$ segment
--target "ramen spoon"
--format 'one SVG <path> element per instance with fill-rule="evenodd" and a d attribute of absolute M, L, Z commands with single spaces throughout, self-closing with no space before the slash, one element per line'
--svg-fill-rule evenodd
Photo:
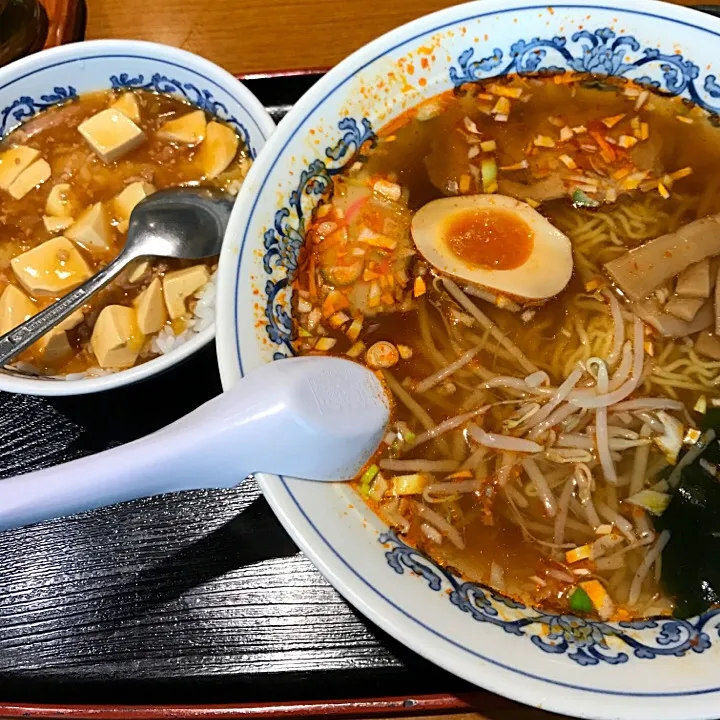
<path fill-rule="evenodd" d="M 150 256 L 183 259 L 199 259 L 219 255 L 234 199 L 224 192 L 208 188 L 173 188 L 156 192 L 136 205 L 131 215 L 125 246 L 119 255 L 85 282 L 57 301 L 0 337 L 0 368 L 6 364 L 87 302 L 89 298 L 105 286 L 133 261 Z"/>
<path fill-rule="evenodd" d="M 231 488 L 251 474 L 261 472 L 319 481 L 347 480 L 356 476 L 378 448 L 386 432 L 390 414 L 390 401 L 384 386 L 372 371 L 353 361 L 336 357 L 308 356 L 275 361 L 253 370 L 228 391 L 172 424 L 144 438 L 58 466 L 0 480 L 0 531 L 111 504 L 179 490 Z"/>

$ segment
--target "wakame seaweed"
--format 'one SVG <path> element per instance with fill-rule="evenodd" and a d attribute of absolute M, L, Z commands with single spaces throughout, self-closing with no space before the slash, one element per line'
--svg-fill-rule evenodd
<path fill-rule="evenodd" d="M 704 452 L 682 471 L 680 483 L 667 509 L 654 523 L 658 531 L 666 529 L 672 534 L 670 540 L 663 552 L 661 581 L 665 590 L 675 601 L 675 616 L 684 618 L 693 616 L 703 612 L 713 605 L 720 604 L 720 487 L 720 480 L 702 467 L 700 460 L 704 460 L 714 465 L 720 464 L 720 444 L 713 440 Z M 716 432 L 720 426 L 720 408 L 714 417 L 707 417 L 705 425 L 711 419 Z"/>

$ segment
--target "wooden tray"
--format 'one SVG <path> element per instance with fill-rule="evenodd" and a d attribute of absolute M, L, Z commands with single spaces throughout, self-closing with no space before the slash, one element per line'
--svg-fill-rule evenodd
<path fill-rule="evenodd" d="M 310 717 L 339 720 L 477 712 L 495 720 L 552 720 L 560 716 L 543 714 L 469 685 L 412 653 L 351 609 L 304 558 L 276 520 L 253 481 L 237 489 L 212 493 L 202 491 L 142 501 L 0 534 L 0 719 L 53 720 L 291 720 Z M 187 362 L 146 383 L 94 396 L 44 399 L 0 393 L 0 477 L 78 457 L 153 432 L 217 394 L 221 389 L 213 346 L 208 346 Z M 242 78 L 277 121 L 322 74 L 312 71 L 282 75 L 259 73 Z M 42 0 L 53 14 L 49 44 L 59 37 L 76 39 L 82 28 L 82 0 Z M 148 398 L 162 400 L 148 406 Z"/>
<path fill-rule="evenodd" d="M 40 0 L 48 16 L 48 30 L 44 48 L 50 48 L 82 39 L 84 32 L 84 3 L 80 0 Z"/>

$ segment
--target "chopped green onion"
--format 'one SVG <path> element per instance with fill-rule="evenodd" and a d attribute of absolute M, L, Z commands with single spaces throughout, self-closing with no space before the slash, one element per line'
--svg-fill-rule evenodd
<path fill-rule="evenodd" d="M 481 171 L 482 183 L 484 192 L 493 193 L 497 188 L 497 166 L 495 158 L 484 158 L 481 163 Z"/>
<path fill-rule="evenodd" d="M 570 595 L 570 608 L 573 612 L 578 613 L 587 614 L 593 612 L 593 605 L 589 596 L 581 587 L 576 587 Z"/>
<path fill-rule="evenodd" d="M 403 423 L 397 430 L 397 435 L 391 447 L 391 449 L 396 455 L 400 453 L 402 449 L 409 445 L 414 444 L 417 435 L 413 432 Z"/>
<path fill-rule="evenodd" d="M 575 207 L 586 208 L 597 208 L 600 204 L 598 201 L 591 198 L 583 191 L 577 188 L 572 194 L 572 202 Z"/>
<path fill-rule="evenodd" d="M 375 477 L 379 471 L 379 468 L 377 464 L 372 464 L 363 474 L 360 479 L 360 486 L 368 486 Z"/>

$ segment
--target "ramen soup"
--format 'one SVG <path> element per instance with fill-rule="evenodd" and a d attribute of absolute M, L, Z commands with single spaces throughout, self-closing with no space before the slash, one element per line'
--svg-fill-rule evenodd
<path fill-rule="evenodd" d="M 554 77 L 510 77 L 472 85 L 434 98 L 407 112 L 361 149 L 312 216 L 294 286 L 297 352 L 330 353 L 356 359 L 381 373 L 395 400 L 395 416 L 380 451 L 356 483 L 360 495 L 404 538 L 458 573 L 541 608 L 614 620 L 665 613 L 693 614 L 719 602 L 720 451 L 715 438 L 720 370 L 720 173 L 720 133 L 715 118 L 696 106 L 632 84 L 565 73 Z"/>
<path fill-rule="evenodd" d="M 159 189 L 187 185 L 209 185 L 237 193 L 251 161 L 235 130 L 199 109 L 170 96 L 142 91 L 92 93 L 45 111 L 10 133 L 0 143 L 0 334 L 4 334 L 84 281 L 118 255 L 125 243 L 131 211 L 143 199 Z M 76 378 L 130 367 L 160 355 L 212 323 L 215 259 L 204 263 L 149 259 L 138 261 L 78 311 L 22 354 L 14 367 L 23 372 Z"/>

